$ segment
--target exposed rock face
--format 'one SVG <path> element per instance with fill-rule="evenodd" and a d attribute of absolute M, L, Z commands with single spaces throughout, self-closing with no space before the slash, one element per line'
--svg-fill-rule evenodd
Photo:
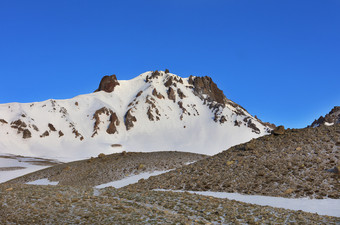
<path fill-rule="evenodd" d="M 51 131 L 56 131 L 55 126 L 54 128 L 53 124 L 49 123 L 48 126 L 49 127 Z"/>
<path fill-rule="evenodd" d="M 31 132 L 27 129 L 26 128 L 23 132 L 23 137 L 24 139 L 31 138 Z"/>
<path fill-rule="evenodd" d="M 104 114 L 108 116 L 110 116 L 110 122 L 106 131 L 107 133 L 112 134 L 113 134 L 119 131 L 117 131 L 117 127 L 120 123 L 120 122 L 116 114 L 112 110 L 105 107 L 102 107 L 94 113 L 93 118 L 95 121 L 94 128 L 92 136 L 93 138 L 97 133 L 98 135 L 99 126 L 100 122 L 101 124 L 100 115 Z"/>
<path fill-rule="evenodd" d="M 209 98 L 210 101 L 217 101 L 215 102 L 222 104 L 224 107 L 225 103 L 225 100 L 226 98 L 222 90 L 220 90 L 217 86 L 212 80 L 211 78 L 207 76 L 203 77 L 197 77 L 193 78 L 191 75 L 189 78 L 189 83 L 193 85 L 194 87 L 194 91 L 197 95 L 202 96 L 202 94 L 206 94 Z"/>
<path fill-rule="evenodd" d="M 127 130 L 130 130 L 134 125 L 133 123 L 137 121 L 136 117 L 132 115 L 132 109 L 129 109 L 126 114 L 125 117 L 125 125 Z"/>
<path fill-rule="evenodd" d="M 0 122 L 4 124 L 7 124 L 8 122 L 6 120 L 2 119 L 0 119 Z"/>
<path fill-rule="evenodd" d="M 175 93 L 173 88 L 169 87 L 168 92 L 167 91 L 168 97 L 169 99 L 174 101 L 175 103 L 176 99 Z"/>
<path fill-rule="evenodd" d="M 120 85 L 116 77 L 116 75 L 112 75 L 110 76 L 104 76 L 102 79 L 98 88 L 95 92 L 100 91 L 110 92 L 114 91 L 114 88 L 118 85 Z"/>
<path fill-rule="evenodd" d="M 107 130 L 106 131 L 107 133 L 112 134 L 116 133 L 117 132 L 118 134 L 117 127 L 120 123 L 120 121 L 119 121 L 117 116 L 116 113 L 112 113 L 110 117 L 110 123 Z"/>
<path fill-rule="evenodd" d="M 321 125 L 328 125 L 339 124 L 340 122 L 340 106 L 335 106 L 325 117 L 321 116 L 316 120 L 309 126 L 307 127 L 317 127 Z"/>

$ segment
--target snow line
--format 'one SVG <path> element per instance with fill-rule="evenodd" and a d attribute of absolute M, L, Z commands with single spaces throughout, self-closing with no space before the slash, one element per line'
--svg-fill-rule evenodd
<path fill-rule="evenodd" d="M 193 194 L 197 194 L 206 196 L 210 196 L 218 198 L 226 198 L 230 200 L 234 200 L 246 203 L 254 204 L 264 206 L 268 206 L 293 210 L 300 210 L 311 213 L 316 213 L 320 215 L 325 215 L 337 217 L 340 217 L 340 199 L 319 199 L 297 198 L 288 198 L 267 196 L 255 195 L 245 195 L 237 193 L 215 192 L 205 191 L 207 192 L 199 191 L 190 191 L 172 190 L 158 189 L 154 189 L 154 191 L 164 191 L 183 192 L 187 192 Z"/>

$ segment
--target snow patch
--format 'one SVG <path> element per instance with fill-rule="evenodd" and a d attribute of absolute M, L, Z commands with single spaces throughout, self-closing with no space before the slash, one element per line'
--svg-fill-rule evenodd
<path fill-rule="evenodd" d="M 288 198 L 276 197 L 256 195 L 245 195 L 237 193 L 215 192 L 205 191 L 207 192 L 197 191 L 185 191 L 189 193 L 215 197 L 218 198 L 226 198 L 230 200 L 234 200 L 242 202 L 264 206 L 268 206 L 293 210 L 300 210 L 311 213 L 316 213 L 320 215 L 325 215 L 337 217 L 340 217 L 340 199 L 319 199 L 297 198 L 298 199 Z M 163 191 L 186 192 L 184 191 L 176 190 L 154 189 L 154 191 Z"/>
<path fill-rule="evenodd" d="M 170 171 L 172 170 L 167 170 L 165 171 L 155 171 L 151 172 L 141 173 L 137 175 L 133 175 L 122 179 L 120 180 L 110 182 L 96 186 L 95 188 L 99 188 L 99 189 L 107 187 L 112 187 L 119 188 L 132 184 L 136 183 L 140 180 L 143 179 L 147 179 L 152 176 L 156 176 Z"/>
<path fill-rule="evenodd" d="M 48 178 L 43 178 L 45 179 L 39 179 L 34 181 L 28 182 L 25 184 L 38 185 L 58 185 L 59 182 L 58 181 L 54 182 L 53 181 L 49 181 Z"/>

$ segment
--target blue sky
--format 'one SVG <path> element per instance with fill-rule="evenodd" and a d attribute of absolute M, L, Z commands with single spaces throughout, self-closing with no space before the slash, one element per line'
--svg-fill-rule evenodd
<path fill-rule="evenodd" d="M 41 101 L 52 98 L 57 99 L 69 98 L 94 91 L 97 87 L 102 76 L 115 73 L 119 79 L 130 79 L 146 71 L 167 68 L 173 73 L 186 78 L 190 75 L 211 76 L 228 98 L 242 105 L 252 114 L 265 121 L 297 128 L 304 127 L 320 116 L 329 112 L 333 106 L 340 104 L 340 0 L 307 1 L 285 0 L 194 0 L 97 1 L 76 0 L 60 1 L 33 1 L 0 0 L 0 74 L 1 78 L 0 103 Z"/>

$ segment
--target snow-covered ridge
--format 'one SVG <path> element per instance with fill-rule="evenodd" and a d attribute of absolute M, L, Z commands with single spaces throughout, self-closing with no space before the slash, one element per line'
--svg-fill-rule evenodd
<path fill-rule="evenodd" d="M 232 146 L 269 133 L 270 128 L 251 115 L 243 108 L 225 97 L 223 93 L 209 77 L 196 77 L 182 78 L 174 74 L 158 71 L 149 71 L 129 80 L 116 80 L 116 76 L 107 76 L 103 78 L 97 92 L 89 94 L 77 96 L 71 99 L 61 100 L 47 100 L 42 102 L 26 103 L 12 103 L 0 105 L 0 152 L 5 153 L 27 155 L 31 156 L 60 158 L 62 161 L 67 160 L 80 159 L 96 155 L 102 152 L 106 154 L 124 150 L 135 151 L 173 150 L 194 152 L 212 155 Z"/>

